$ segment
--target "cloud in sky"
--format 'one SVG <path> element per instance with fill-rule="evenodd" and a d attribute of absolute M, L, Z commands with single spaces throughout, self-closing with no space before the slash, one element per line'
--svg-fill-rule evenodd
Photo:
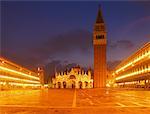
<path fill-rule="evenodd" d="M 150 25 L 150 15 L 143 17 L 135 19 L 136 20 L 133 20 L 121 29 L 121 34 L 122 32 L 121 36 L 125 36 L 128 37 L 126 36 L 131 37 L 127 35 L 130 35 L 128 34 L 132 35 L 133 39 L 135 39 L 135 36 L 138 40 L 140 38 L 137 36 L 143 36 L 143 34 L 145 34 L 149 33 Z"/>
<path fill-rule="evenodd" d="M 49 60 L 57 58 L 58 56 L 65 57 L 67 57 L 66 58 L 75 53 L 83 55 L 86 55 L 92 48 L 92 33 L 88 32 L 90 31 L 79 29 L 75 29 L 77 30 L 72 30 L 65 33 L 60 34 L 47 39 L 47 40 L 44 41 L 39 45 L 31 49 L 28 49 L 35 55 L 43 55 L 43 59 L 45 59 L 45 61 L 49 61 Z M 79 56 L 82 61 L 83 57 L 81 55 L 81 57 Z"/>
<path fill-rule="evenodd" d="M 41 47 L 36 47 L 33 51 L 37 52 L 38 53 L 47 53 L 55 55 L 55 54 L 62 53 L 69 53 L 73 51 L 74 50 L 78 50 L 84 52 L 85 52 L 90 48 L 92 47 L 92 33 L 89 33 L 91 32 L 84 30 L 79 29 L 75 30 L 69 31 L 68 32 L 55 36 L 52 38 L 46 39 L 48 40 L 44 42 L 39 46 Z"/>
<path fill-rule="evenodd" d="M 82 61 L 83 58 L 82 55 L 88 55 L 86 54 L 90 52 L 88 51 L 92 49 L 92 33 L 88 32 L 90 31 L 79 29 L 75 29 L 77 30 L 72 30 L 65 33 L 60 34 L 47 39 L 40 43 L 39 45 L 35 45 L 27 47 L 26 48 L 25 50 L 21 51 L 19 49 L 12 52 L 8 51 L 3 51 L 3 53 L 2 54 L 13 58 L 11 59 L 19 58 L 23 58 L 22 59 L 22 63 L 20 59 L 19 59 L 20 61 L 19 63 L 30 64 L 27 66 L 32 65 L 34 65 L 35 66 L 39 64 L 43 64 L 45 61 L 48 62 L 54 59 L 58 56 L 62 56 L 61 57 L 65 55 L 67 57 L 75 53 L 76 52 Z M 3 50 L 5 50 L 5 46 L 4 45 Z M 20 51 L 19 53 L 16 51 Z M 24 62 L 23 61 L 26 61 L 28 62 Z M 81 53 L 81 58 L 80 56 Z"/>
<path fill-rule="evenodd" d="M 130 23 L 126 26 L 126 30 L 129 30 L 134 28 L 140 25 L 140 24 L 147 23 L 147 21 L 150 21 L 150 16 L 144 16 L 146 17 L 139 18 Z"/>
<path fill-rule="evenodd" d="M 118 41 L 109 42 L 111 41 L 108 42 L 107 51 L 107 61 L 114 61 L 118 60 L 116 61 L 124 59 L 127 57 L 132 53 L 133 53 L 134 50 L 135 52 L 135 48 L 136 46 L 134 42 L 130 40 L 116 40 Z"/>
<path fill-rule="evenodd" d="M 113 50 L 117 48 L 124 49 L 130 49 L 134 47 L 134 43 L 132 41 L 128 40 L 119 40 L 115 42 L 109 42 L 108 47 L 109 49 L 113 49 Z"/>
<path fill-rule="evenodd" d="M 4 52 L 3 54 L 9 57 L 12 57 L 12 60 L 19 61 L 19 63 L 24 64 L 28 66 L 35 66 L 43 64 L 47 64 L 52 61 L 57 59 L 63 61 L 65 61 L 64 58 L 69 59 L 67 58 L 71 58 L 75 53 L 77 56 L 77 60 L 81 61 L 81 65 L 82 63 L 82 61 L 88 62 L 91 58 L 91 61 L 93 61 L 93 54 L 92 37 L 92 33 L 86 30 L 78 29 L 74 30 L 72 30 L 65 33 L 63 33 L 47 39 L 48 40 L 45 40 L 38 45 L 34 45 L 33 47 L 27 47 L 26 50 L 23 51 L 18 53 L 19 52 Z M 122 50 L 127 49 L 132 49 L 130 48 L 134 47 L 134 43 L 132 41 L 128 40 L 119 40 L 115 42 L 108 42 L 108 51 L 117 51 L 118 48 Z M 67 61 L 68 63 L 70 62 L 68 59 Z M 56 58 L 59 56 L 60 56 L 60 58 Z M 72 61 L 71 62 L 75 62 L 77 61 Z"/>
<path fill-rule="evenodd" d="M 107 66 L 108 70 L 112 70 L 122 61 L 119 60 L 115 60 L 117 61 L 109 61 L 107 62 Z"/>

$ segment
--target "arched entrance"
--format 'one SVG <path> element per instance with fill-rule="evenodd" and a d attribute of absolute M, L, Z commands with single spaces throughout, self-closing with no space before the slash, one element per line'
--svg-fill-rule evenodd
<path fill-rule="evenodd" d="M 93 83 L 91 81 L 90 83 L 90 87 L 93 87 Z"/>
<path fill-rule="evenodd" d="M 63 88 L 66 88 L 66 82 L 64 80 L 63 84 Z"/>
<path fill-rule="evenodd" d="M 75 81 L 72 81 L 72 86 L 71 84 L 72 88 L 75 88 Z"/>
<path fill-rule="evenodd" d="M 86 80 L 85 82 L 85 88 L 89 87 L 88 86 L 88 82 Z"/>
<path fill-rule="evenodd" d="M 61 88 L 61 82 L 58 82 L 58 88 Z"/>
<path fill-rule="evenodd" d="M 76 77 L 74 75 L 70 75 L 69 79 L 71 80 L 71 88 L 75 88 L 76 86 L 75 87 L 76 81 L 75 83 Z"/>
<path fill-rule="evenodd" d="M 56 88 L 56 82 L 54 85 L 54 88 Z"/>
<path fill-rule="evenodd" d="M 82 83 L 83 82 L 79 81 L 79 86 L 80 90 L 82 87 Z"/>

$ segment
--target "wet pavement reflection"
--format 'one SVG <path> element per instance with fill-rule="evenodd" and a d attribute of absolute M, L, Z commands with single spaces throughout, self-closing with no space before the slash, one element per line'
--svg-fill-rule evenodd
<path fill-rule="evenodd" d="M 103 114 L 108 113 L 106 114 L 112 113 L 116 114 L 117 113 L 136 113 L 140 114 L 149 113 L 150 109 L 150 91 L 139 90 L 115 89 L 44 89 L 42 90 L 18 90 L 4 91 L 0 91 L 0 114 L 16 114 L 14 113 L 23 114 L 30 114 L 31 112 L 39 114 L 48 113 L 53 114 L 73 114 L 78 113 L 85 114 L 96 114 L 100 112 Z"/>

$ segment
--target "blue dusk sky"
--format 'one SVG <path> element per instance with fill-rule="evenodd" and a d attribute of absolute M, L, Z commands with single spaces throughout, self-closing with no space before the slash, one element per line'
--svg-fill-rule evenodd
<path fill-rule="evenodd" d="M 13 1 L 1 1 L 1 52 L 2 56 L 7 58 L 17 63 L 29 68 L 33 68 L 39 65 L 46 65 L 55 61 L 62 64 L 68 64 L 75 63 L 80 65 L 84 67 L 93 67 L 93 54 L 92 35 L 93 29 L 97 14 L 98 9 L 98 5 L 101 4 L 103 17 L 106 25 L 107 31 L 107 61 L 112 62 L 119 61 L 129 56 L 146 42 L 150 41 L 150 2 L 141 2 L 131 2 L 127 1 L 121 2 L 117 1 L 109 2 L 94 2 L 90 1 L 76 2 L 56 2 L 44 1 L 46 2 L 38 1 L 29 1 L 25 2 Z"/>

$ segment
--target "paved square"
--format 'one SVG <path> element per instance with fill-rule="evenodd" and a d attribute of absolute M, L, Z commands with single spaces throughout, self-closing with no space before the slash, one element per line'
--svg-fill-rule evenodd
<path fill-rule="evenodd" d="M 138 90 L 116 89 L 48 89 L 46 90 L 18 90 L 4 91 L 0 91 L 0 114 L 32 114 L 30 113 L 37 114 L 88 114 L 100 114 L 98 113 L 105 114 L 145 114 L 150 112 L 150 91 Z"/>

